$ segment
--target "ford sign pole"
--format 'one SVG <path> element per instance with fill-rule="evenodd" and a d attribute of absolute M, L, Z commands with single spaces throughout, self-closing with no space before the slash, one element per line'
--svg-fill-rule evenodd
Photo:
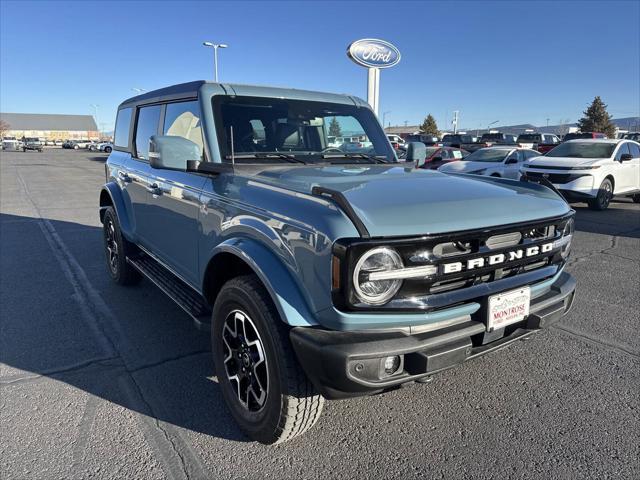
<path fill-rule="evenodd" d="M 392 67 L 400 61 L 401 56 L 399 51 L 395 46 L 388 42 L 377 39 L 361 39 L 350 44 L 347 50 L 348 57 L 357 64 L 368 68 L 367 100 L 375 114 L 378 115 L 379 105 L 379 97 L 380 69 Z"/>
<path fill-rule="evenodd" d="M 378 115 L 379 101 L 379 91 L 380 73 L 380 69 L 371 67 L 368 70 L 367 97 L 368 102 L 372 108 L 376 115 Z"/>

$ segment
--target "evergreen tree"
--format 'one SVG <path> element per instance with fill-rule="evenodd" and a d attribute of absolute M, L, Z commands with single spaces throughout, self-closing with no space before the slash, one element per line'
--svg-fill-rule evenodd
<path fill-rule="evenodd" d="M 423 133 L 430 135 L 439 136 L 440 134 L 434 117 L 429 113 L 423 122 L 420 128 Z"/>
<path fill-rule="evenodd" d="M 605 133 L 610 138 L 615 138 L 616 130 L 615 125 L 611 122 L 611 118 L 606 109 L 607 105 L 603 102 L 599 96 L 596 96 L 592 103 L 584 112 L 584 117 L 579 120 L 577 124 L 581 132 L 598 132 Z"/>
<path fill-rule="evenodd" d="M 340 125 L 336 118 L 337 117 L 333 117 L 329 125 L 329 136 L 333 136 L 337 137 L 342 135 Z"/>

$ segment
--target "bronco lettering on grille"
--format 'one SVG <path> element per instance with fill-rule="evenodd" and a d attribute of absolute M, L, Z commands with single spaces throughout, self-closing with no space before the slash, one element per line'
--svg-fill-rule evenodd
<path fill-rule="evenodd" d="M 541 245 L 529 247 L 525 249 L 512 250 L 507 252 L 479 257 L 467 260 L 466 263 L 460 262 L 454 262 L 443 264 L 443 273 L 446 274 L 460 272 L 464 270 L 470 270 L 487 266 L 499 265 L 503 263 L 550 252 L 553 250 L 553 243 L 549 242 Z"/>

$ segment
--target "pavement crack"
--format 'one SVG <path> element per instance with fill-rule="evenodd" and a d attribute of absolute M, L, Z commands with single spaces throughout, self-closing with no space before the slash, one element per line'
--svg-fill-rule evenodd
<path fill-rule="evenodd" d="M 128 371 L 133 374 L 142 370 L 153 368 L 169 363 L 196 356 L 211 353 L 211 350 L 200 350 L 198 351 L 192 352 L 185 354 L 167 358 L 160 360 L 160 361 L 136 367 Z"/>
<path fill-rule="evenodd" d="M 0 385 L 7 385 L 26 382 L 44 377 L 49 377 L 66 373 L 75 372 L 95 366 L 106 366 L 110 367 L 123 366 L 122 360 L 118 357 L 111 356 L 109 357 L 101 357 L 88 360 L 56 369 L 45 370 L 32 375 L 13 375 L 0 380 Z M 111 361 L 116 361 L 116 363 L 108 363 Z"/>
<path fill-rule="evenodd" d="M 587 343 L 596 344 L 625 355 L 628 355 L 635 358 L 640 358 L 640 353 L 631 346 L 617 342 L 604 340 L 588 333 L 578 330 L 566 325 L 556 324 L 550 328 L 556 329 L 583 340 L 587 341 Z"/>

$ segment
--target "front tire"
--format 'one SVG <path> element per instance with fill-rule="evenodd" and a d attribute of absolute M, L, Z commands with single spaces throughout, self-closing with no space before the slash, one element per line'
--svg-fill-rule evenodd
<path fill-rule="evenodd" d="M 104 151 L 107 153 L 111 153 L 112 149 L 111 147 L 105 147 Z"/>
<path fill-rule="evenodd" d="M 212 323 L 212 344 L 216 373 L 225 401 L 234 419 L 243 431 L 252 439 L 267 444 L 282 443 L 304 433 L 314 425 L 320 416 L 325 399 L 318 395 L 299 364 L 290 344 L 287 326 L 283 323 L 266 290 L 254 274 L 233 278 L 223 286 L 214 305 Z"/>
<path fill-rule="evenodd" d="M 116 212 L 112 207 L 107 207 L 103 220 L 103 235 L 105 252 L 108 270 L 114 282 L 120 285 L 131 285 L 137 283 L 142 277 L 126 260 L 127 255 L 131 254 L 135 247 L 122 236 Z"/>
<path fill-rule="evenodd" d="M 613 196 L 613 185 L 610 179 L 606 178 L 603 181 L 598 191 L 596 198 L 588 200 L 588 204 L 590 209 L 598 211 L 602 211 L 607 209 Z"/>
<path fill-rule="evenodd" d="M 640 194 L 634 194 L 631 198 L 634 203 L 640 203 Z"/>

